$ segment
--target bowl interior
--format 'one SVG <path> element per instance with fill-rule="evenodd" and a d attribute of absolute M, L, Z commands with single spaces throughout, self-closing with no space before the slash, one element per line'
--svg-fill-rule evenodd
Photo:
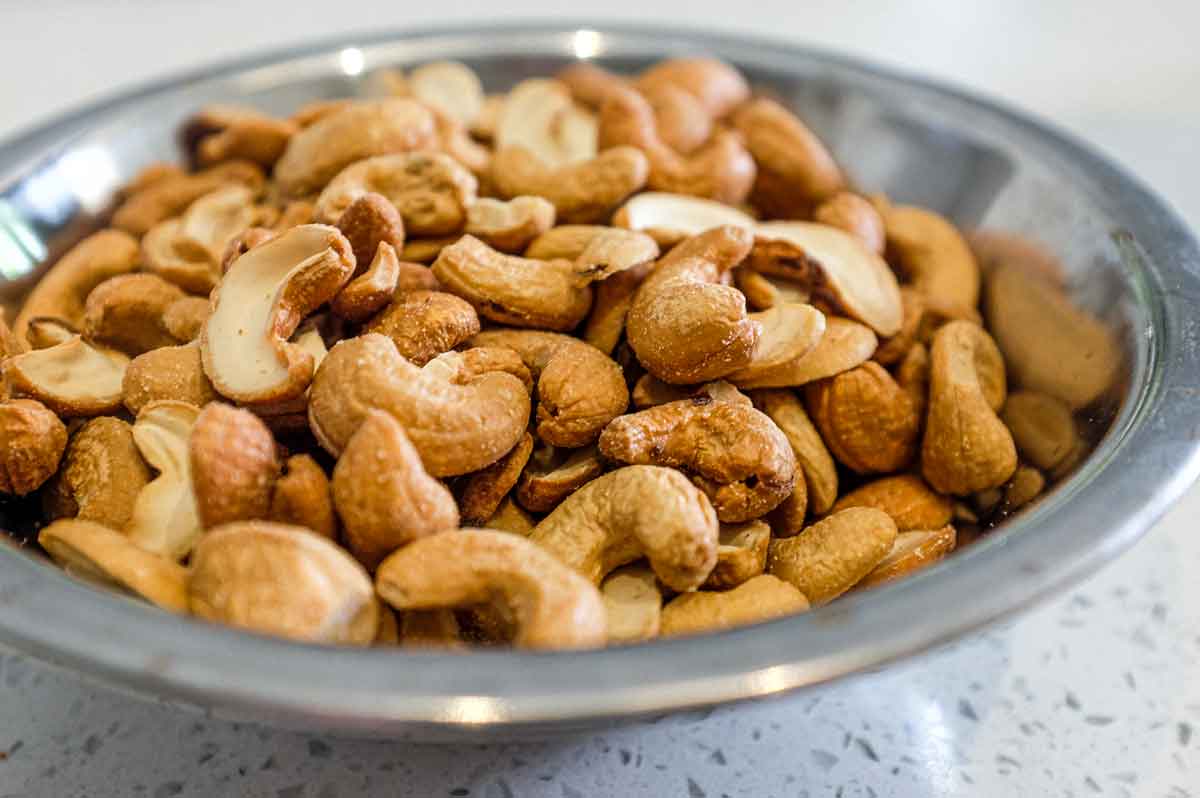
<path fill-rule="evenodd" d="M 1071 529 L 1089 520 L 1071 509 L 1075 494 L 1102 488 L 1100 478 L 1135 429 L 1155 389 L 1159 339 L 1167 333 L 1148 215 L 1160 206 L 1103 161 L 1035 124 L 947 89 L 818 53 L 741 40 L 657 31 L 573 27 L 415 33 L 322 46 L 207 71 L 104 103 L 10 143 L 0 154 L 0 302 L 16 302 L 41 265 L 101 221 L 117 188 L 151 160 L 177 160 L 176 130 L 189 113 L 207 103 L 239 103 L 284 115 L 305 102 L 370 92 L 372 70 L 453 57 L 475 68 L 489 90 L 502 90 L 524 77 L 545 76 L 581 55 L 618 70 L 635 70 L 668 54 L 703 53 L 725 58 L 742 68 L 756 88 L 795 109 L 832 149 L 859 188 L 941 211 L 965 229 L 999 230 L 1026 237 L 1059 256 L 1071 299 L 1112 329 L 1122 349 L 1122 366 L 1109 391 L 1080 417 L 1095 451 L 1033 508 L 960 553 L 908 582 L 863 594 L 803 616 L 731 633 L 586 654 L 539 655 L 492 653 L 466 658 L 323 650 L 173 619 L 117 597 L 96 595 L 22 552 L 0 546 L 0 600 L 5 586 L 16 599 L 0 601 L 0 635 L 41 654 L 148 691 L 196 700 L 236 714 L 271 712 L 281 720 L 320 717 L 325 725 L 391 730 L 420 723 L 423 737 L 438 728 L 589 718 L 650 711 L 762 694 L 830 678 L 936 642 L 1019 605 L 1110 556 L 1146 526 L 1146 513 L 1086 545 Z M 71 626 L 95 625 L 87 640 L 39 629 L 31 604 L 46 618 L 71 618 Z M 0 529 L 26 528 L 32 509 L 28 502 L 0 504 Z M 1163 505 L 1167 490 L 1161 486 L 1152 496 L 1128 495 L 1127 506 Z M 220 662 L 193 660 L 213 645 L 230 654 Z M 1194 446 L 1176 458 L 1193 474 Z M 275 663 L 275 679 L 256 671 L 267 660 Z M 978 586 L 1007 580 L 982 596 Z M 630 686 L 631 675 L 651 674 Z"/>

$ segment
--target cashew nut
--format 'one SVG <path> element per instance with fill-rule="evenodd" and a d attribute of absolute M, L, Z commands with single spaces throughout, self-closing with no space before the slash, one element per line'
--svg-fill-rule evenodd
<path fill-rule="evenodd" d="M 259 521 L 226 524 L 207 533 L 198 543 L 192 556 L 187 588 L 190 610 L 198 617 L 249 630 L 310 642 L 368 645 L 375 639 L 379 608 L 369 576 L 357 562 L 334 543 L 304 528 Z"/>
<path fill-rule="evenodd" d="M 804 477 L 807 497 L 815 514 L 822 515 L 828 512 L 836 500 L 838 492 L 838 478 L 836 466 L 826 444 L 809 418 L 802 404 L 793 392 L 781 390 L 763 390 L 752 392 L 752 398 L 756 407 L 772 419 L 788 440 Z"/>
<path fill-rule="evenodd" d="M 1018 451 L 1024 459 L 1040 470 L 1053 470 L 1068 457 L 1076 445 L 1079 435 L 1071 409 L 1063 402 L 1050 395 L 1029 391 L 1022 391 L 1009 394 L 1001 412 L 1001 417 L 1011 433 Z"/>
<path fill-rule="evenodd" d="M 694 399 L 698 397 L 705 397 L 714 401 L 731 402 L 748 406 L 752 405 L 750 398 L 743 394 L 732 384 L 724 380 L 718 380 L 695 386 L 682 386 L 665 383 L 648 374 L 642 376 L 635 385 L 631 395 L 633 404 L 636 408 L 641 409 L 665 404 L 685 399 Z"/>
<path fill-rule="evenodd" d="M 902 474 L 876 480 L 844 495 L 834 504 L 832 511 L 836 512 L 851 507 L 872 507 L 884 511 L 892 518 L 900 532 L 938 529 L 950 523 L 953 513 L 953 505 L 949 499 L 932 491 L 918 475 Z"/>
<path fill-rule="evenodd" d="M 56 415 L 39 402 L 25 399 L 0 402 L 0 493 L 21 496 L 33 492 L 53 476 L 57 471 L 67 444 L 67 429 Z"/>
<path fill-rule="evenodd" d="M 98 349 L 86 343 L 77 335 L 64 342 L 48 348 L 31 351 L 6 359 L 1 367 L 14 392 L 34 398 L 62 417 L 85 417 L 111 413 L 120 408 L 123 378 L 129 359 L 115 351 Z"/>
<path fill-rule="evenodd" d="M 956 528 L 948 524 L 936 529 L 903 531 L 898 534 L 892 548 L 884 559 L 856 585 L 856 589 L 878 586 L 912 574 L 941 560 L 955 548 L 957 540 Z"/>
<path fill-rule="evenodd" d="M 310 383 L 314 368 L 313 356 L 287 339 L 305 316 L 335 296 L 355 269 L 350 245 L 336 228 L 319 225 L 304 225 L 290 230 L 242 255 L 234 262 L 212 296 L 212 314 L 207 321 L 200 339 L 205 372 L 220 394 L 240 402 L 270 402 L 298 397 Z"/>
<path fill-rule="evenodd" d="M 194 341 L 198 338 L 210 311 L 210 305 L 207 297 L 186 296 L 168 305 L 162 317 L 163 328 L 178 342 L 187 343 Z"/>
<path fill-rule="evenodd" d="M 309 418 L 315 436 L 330 453 L 339 454 L 373 408 L 383 410 L 400 422 L 420 456 L 425 468 L 433 477 L 469 473 L 485 467 L 513 448 L 524 433 L 530 411 L 529 395 L 522 381 L 508 373 L 492 372 L 467 377 L 460 383 L 440 369 L 420 369 L 402 358 L 389 338 L 376 334 L 368 334 L 336 344 L 318 370 L 309 394 Z"/>
<path fill-rule="evenodd" d="M 763 573 L 766 566 L 768 547 L 771 537 L 771 528 L 760 519 L 740 524 L 722 525 L 720 530 L 717 563 L 704 585 L 707 589 L 724 589 L 733 588 Z"/>
<path fill-rule="evenodd" d="M 323 469 L 309 454 L 291 456 L 285 463 L 283 472 L 275 482 L 272 494 L 269 518 L 274 522 L 305 527 L 322 536 L 333 540 L 336 536 L 337 526 L 332 500 L 330 482 Z"/>
<path fill-rule="evenodd" d="M 845 179 L 832 156 L 821 141 L 792 113 L 774 100 L 759 98 L 746 104 L 734 115 L 734 124 L 745 140 L 747 148 L 758 164 L 759 173 L 754 186 L 753 203 L 773 217 L 796 218 L 810 213 L 814 206 L 840 191 L 845 186 Z"/>
<path fill-rule="evenodd" d="M 165 329 L 164 318 L 166 311 L 171 305 L 185 296 L 179 288 L 153 274 L 139 273 L 113 277 L 96 287 L 87 297 L 81 331 L 84 337 L 91 342 L 111 347 L 132 356 L 176 343 L 176 338 Z"/>
<path fill-rule="evenodd" d="M 921 419 L 909 396 L 879 364 L 869 361 L 860 366 L 806 386 L 806 397 L 810 414 L 835 458 L 850 469 L 861 474 L 894 472 L 906 467 L 916 455 Z"/>
<path fill-rule="evenodd" d="M 52 495 L 55 517 L 72 516 L 80 520 L 96 522 L 115 530 L 124 530 L 130 522 L 138 495 L 151 479 L 150 470 L 138 450 L 133 437 L 131 424 L 117 418 L 101 417 L 87 421 L 70 439 Z M 6 405 L 0 405 L 1 414 Z"/>
<path fill-rule="evenodd" d="M 749 314 L 749 318 L 760 326 L 760 337 L 749 362 L 746 366 L 725 376 L 730 383 L 753 383 L 759 379 L 770 376 L 797 363 L 810 353 L 823 337 L 825 330 L 825 316 L 811 305 L 795 303 L 780 303 L 767 310 Z"/>
<path fill-rule="evenodd" d="M 362 323 L 386 306 L 394 297 L 402 268 L 393 247 L 385 242 L 381 242 L 374 257 L 365 271 L 350 280 L 330 303 L 330 310 L 340 317 L 354 323 Z"/>
<path fill-rule="evenodd" d="M 954 321 L 941 328 L 935 336 L 931 353 L 930 387 L 926 426 L 921 455 L 922 474 L 932 487 L 942 493 L 966 495 L 1001 485 L 1012 475 L 1017 465 L 1016 450 L 1012 435 L 995 413 L 1004 403 L 1005 392 L 1004 363 L 999 350 L 989 335 L 976 325 L 963 321 Z"/>
<path fill-rule="evenodd" d="M 889 255 L 913 286 L 927 296 L 949 305 L 972 308 L 978 304 L 980 289 L 980 269 L 965 239 L 952 223 L 933 211 L 914 206 L 889 206 L 882 211 Z"/>
<path fill-rule="evenodd" d="M 127 409 L 135 415 L 150 402 L 161 400 L 178 400 L 200 407 L 218 399 L 217 393 L 203 370 L 202 358 L 199 345 L 195 342 L 179 346 L 167 346 L 149 351 L 133 359 L 126 368 L 122 382 L 122 402 Z"/>
<path fill-rule="evenodd" d="M 642 152 L 632 147 L 612 147 L 585 161 L 552 167 L 542 161 L 533 152 L 523 147 L 515 146 L 497 150 L 493 158 L 490 176 L 499 195 L 506 198 L 528 195 L 542 196 L 554 205 L 559 220 L 571 223 L 595 222 L 604 219 L 623 201 L 646 184 L 650 166 Z"/>
<path fill-rule="evenodd" d="M 425 64 L 413 70 L 407 77 L 407 89 L 414 98 L 433 107 L 464 125 L 472 125 L 481 112 L 484 100 L 483 88 L 478 77 L 471 68 L 459 62 L 449 61 L 438 61 Z"/>
<path fill-rule="evenodd" d="M 596 584 L 617 567 L 645 556 L 661 582 L 678 591 L 694 590 L 705 581 L 717 561 L 718 524 L 716 515 L 707 497 L 678 471 L 662 467 L 633 465 L 619 469 L 593 480 L 566 498 L 534 530 L 529 539 Z"/>
<path fill-rule="evenodd" d="M 686 91 L 697 99 L 712 119 L 719 119 L 727 115 L 749 98 L 750 90 L 744 77 L 732 66 L 716 59 L 699 57 L 664 59 L 643 72 L 637 79 L 636 84 L 639 89 L 648 90 L 661 85 L 671 85 Z"/>
<path fill-rule="evenodd" d="M 878 255 L 883 255 L 886 248 L 886 234 L 882 217 L 877 209 L 870 201 L 859 195 L 848 191 L 840 191 L 821 202 L 812 213 L 814 221 L 841 229 L 857 238 L 868 249 Z"/>
<path fill-rule="evenodd" d="M 58 520 L 40 531 L 38 541 L 51 557 L 69 572 L 81 577 L 123 589 L 171 612 L 184 613 L 188 610 L 187 589 L 187 570 L 165 557 L 143 550 L 123 534 L 98 523 L 80 519 Z"/>
<path fill-rule="evenodd" d="M 533 451 L 533 437 L 526 433 L 513 449 L 490 466 L 470 476 L 463 487 L 459 504 L 460 514 L 463 522 L 468 525 L 485 525 L 497 510 L 501 502 L 515 486 Z"/>
<path fill-rule="evenodd" d="M 235 408 L 219 402 L 211 402 L 201 411 L 191 428 L 189 452 L 192 484 L 201 523 L 206 530 L 229 522 L 266 519 L 270 510 L 273 485 L 279 475 L 280 467 L 272 434 L 259 418 L 249 411 Z"/>
<path fill-rule="evenodd" d="M 840 317 L 825 315 L 826 325 L 824 335 L 805 356 L 758 375 L 755 379 L 739 381 L 738 387 L 743 389 L 789 387 L 796 387 L 836 375 L 857 367 L 866 362 L 876 350 L 877 338 L 869 327 Z"/>
<path fill-rule="evenodd" d="M 402 250 L 405 242 L 405 227 L 400 213 L 388 198 L 382 194 L 371 191 L 355 197 L 337 218 L 336 225 L 350 244 L 355 256 L 357 274 L 363 272 L 379 254 L 380 244 L 386 243 L 396 251 Z"/>
<path fill-rule="evenodd" d="M 919 416 L 925 418 L 928 401 L 930 366 L 928 348 L 923 344 L 916 344 L 909 349 L 902 362 L 895 368 L 895 379 L 897 383 L 909 396 Z"/>
<path fill-rule="evenodd" d="M 537 331 L 513 330 L 490 330 L 474 336 L 470 344 L 477 346 L 505 346 L 517 352 L 537 383 L 537 433 L 539 438 L 550 445 L 574 448 L 594 442 L 605 425 L 624 412 L 628 405 L 629 393 L 620 367 L 602 352 L 571 336 Z"/>
<path fill-rule="evenodd" d="M 897 526 L 888 514 L 873 508 L 855 507 L 840 511 L 807 528 L 796 536 L 770 542 L 768 572 L 792 584 L 803 593 L 814 606 L 823 605 L 850 589 L 881 563 L 891 550 L 897 536 Z"/>
<path fill-rule="evenodd" d="M 491 530 L 460 529 L 447 531 L 416 541 L 391 555 L 380 566 L 376 576 L 376 589 L 385 602 L 402 611 L 432 609 L 496 603 L 515 618 L 514 645 L 526 648 L 584 648 L 602 645 L 605 640 L 605 608 L 597 588 L 534 544 L 519 536 Z"/>
<path fill-rule="evenodd" d="M 533 531 L 535 525 L 531 515 L 515 502 L 512 497 L 508 496 L 503 499 L 495 512 L 486 524 L 487 528 L 503 531 L 526 537 Z"/>
<path fill-rule="evenodd" d="M 756 225 L 754 219 L 739 209 L 723 203 L 692 196 L 659 192 L 643 192 L 629 199 L 613 216 L 613 224 L 618 227 L 646 232 L 663 247 L 672 246 L 685 239 L 725 225 L 750 229 Z"/>
<path fill-rule="evenodd" d="M 511 148 L 522 148 L 531 153 L 545 166 L 555 168 L 570 164 L 586 162 L 597 154 L 596 122 L 592 114 L 575 106 L 566 87 L 554 80 L 532 79 L 521 82 L 510 90 L 501 111 L 495 135 L 495 145 L 498 152 Z"/>
<path fill-rule="evenodd" d="M 480 330 L 480 324 L 476 312 L 468 302 L 452 294 L 434 291 L 418 290 L 397 295 L 392 303 L 366 325 L 365 332 L 385 335 L 393 341 L 402 356 L 421 367 L 438 355 L 453 350 Z"/>
<path fill-rule="evenodd" d="M 600 592 L 604 603 L 607 621 L 607 643 L 634 643 L 658 637 L 659 632 L 663 598 L 653 571 L 644 565 L 633 564 L 619 568 L 604 579 L 600 586 Z"/>
<path fill-rule="evenodd" d="M 728 591 L 714 592 L 705 591 L 681 595 L 669 602 L 662 610 L 661 635 L 665 637 L 699 634 L 767 621 L 780 617 L 807 611 L 810 606 L 809 601 L 802 592 L 792 585 L 772 575 L 764 574 L 755 577 Z"/>
<path fill-rule="evenodd" d="M 204 107 L 186 122 L 182 132 L 185 147 L 201 165 L 209 165 L 233 159 L 246 159 L 269 169 L 281 157 L 291 137 L 299 127 L 290 120 L 276 119 L 251 108 L 220 105 Z"/>
<path fill-rule="evenodd" d="M 572 450 L 557 449 L 551 446 L 544 446 L 532 453 L 528 464 L 520 477 L 516 493 L 517 501 L 527 510 L 540 513 L 552 511 L 563 499 L 604 472 L 604 468 L 595 446 Z"/>
<path fill-rule="evenodd" d="M 189 452 L 189 437 L 199 412 L 198 408 L 181 402 L 161 401 L 149 404 L 139 412 L 132 429 L 134 442 L 146 463 L 159 474 L 138 493 L 125 533 L 133 543 L 148 551 L 178 561 L 186 557 L 203 532 L 193 488 Z"/>
<path fill-rule="evenodd" d="M 518 196 L 506 201 L 489 198 L 480 198 L 468 209 L 465 232 L 480 239 L 493 248 L 506 253 L 519 253 L 535 239 L 553 227 L 555 219 L 555 206 L 540 196 Z"/>
<path fill-rule="evenodd" d="M 241 186 L 256 194 L 262 190 L 265 179 L 261 167 L 247 161 L 238 160 L 225 162 L 196 173 L 174 175 L 154 182 L 126 198 L 113 214 L 112 223 L 114 227 L 139 236 L 146 234 L 160 222 L 180 214 L 201 197 L 228 186 Z"/>
<path fill-rule="evenodd" d="M 601 455 L 621 463 L 664 465 L 677 468 L 694 475 L 694 480 L 708 496 L 722 522 L 738 522 L 760 517 L 777 506 L 793 491 L 796 467 L 795 457 L 785 436 L 767 416 L 749 406 L 699 398 L 662 405 L 617 418 L 606 427 L 598 440 Z"/>

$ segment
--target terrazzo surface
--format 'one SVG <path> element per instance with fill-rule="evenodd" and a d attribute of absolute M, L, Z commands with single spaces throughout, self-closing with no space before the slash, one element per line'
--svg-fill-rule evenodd
<path fill-rule="evenodd" d="M 1200 796 L 1200 491 L 1195 490 L 1135 547 L 1098 575 L 1014 621 L 884 671 L 795 696 L 595 734 L 522 745 L 428 746 L 328 738 L 221 721 L 118 694 L 0 648 L 0 798 L 170 798 L 174 796 L 292 798 L 387 796 L 499 798 L 630 798 L 1027 796 Z M 727 4 L 697 0 L 612 0 L 603 7 L 579 12 L 627 21 L 654 20 L 804 39 L 986 90 L 1053 119 L 1110 152 L 1166 195 L 1193 223 L 1200 222 L 1200 197 L 1193 164 L 1200 120 L 1194 89 L 1200 70 L 1190 33 L 1200 22 L 1200 4 L 1176 0 L 1141 5 L 1095 0 L 1084 15 L 1076 5 L 1016 0 L 1003 4 L 947 4 L 929 0 L 902 0 L 884 5 L 762 0 L 751 14 L 729 15 Z M 356 29 L 509 15 L 542 18 L 561 11 L 559 3 L 513 0 L 502 9 L 478 0 L 432 6 L 341 0 L 337 15 L 294 12 L 294 2 L 267 0 L 251 5 L 225 0 L 194 4 L 60 0 L 48 3 L 0 4 L 0 31 L 24 30 L 31 34 L 5 38 L 0 68 L 21 78 L 0 81 L 0 135 L 120 85 L 252 49 Z M 146 44 L 172 25 L 186 27 L 188 36 L 155 45 L 148 66 Z M 87 57 L 84 71 L 73 58 L 43 58 L 51 37 L 62 51 Z"/>

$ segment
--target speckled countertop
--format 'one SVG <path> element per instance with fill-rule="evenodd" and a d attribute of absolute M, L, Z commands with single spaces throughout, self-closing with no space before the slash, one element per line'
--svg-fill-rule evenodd
<path fill-rule="evenodd" d="M 494 746 L 421 746 L 342 740 L 233 724 L 126 697 L 0 648 L 0 796 L 328 798 L 368 795 L 592 798 L 596 796 L 813 796 L 1200 796 L 1200 492 L 1195 488 L 1141 543 L 1102 573 L 1022 617 L 915 661 L 793 697 L 548 743 Z M 948 78 L 999 95 L 1054 119 L 1108 150 L 1162 192 L 1193 222 L 1200 223 L 1195 144 L 1200 138 L 1200 106 L 1194 91 L 1200 64 L 1188 35 L 1200 22 L 1200 5 L 1188 0 L 1166 0 L 1134 8 L 1115 0 L 1079 6 L 1016 0 L 981 11 L 977 4 L 906 0 L 886 4 L 760 2 L 746 19 L 729 20 L 726 4 L 694 0 L 652 4 L 621 0 L 589 11 L 594 17 L 668 21 L 796 37 Z M 4 37 L 0 65 L 0 135 L 118 85 L 254 48 L 367 27 L 495 16 L 500 10 L 482 0 L 424 7 L 341 0 L 334 20 L 329 13 L 294 13 L 294 3 L 272 0 L 251 5 L 224 0 L 192 5 L 65 1 L 0 5 L 0 31 L 30 34 Z M 503 6 L 513 15 L 544 18 L 561 4 L 513 1 Z M 79 59 L 45 57 L 50 42 Z M 187 36 L 163 44 L 168 30 L 187 30 Z"/>

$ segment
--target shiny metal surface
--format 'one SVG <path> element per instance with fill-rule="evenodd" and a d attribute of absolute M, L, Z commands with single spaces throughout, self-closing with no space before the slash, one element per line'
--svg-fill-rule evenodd
<path fill-rule="evenodd" d="M 447 57 L 470 62 L 494 89 L 528 75 L 545 74 L 574 57 L 593 57 L 618 67 L 635 67 L 670 53 L 707 52 L 739 64 L 753 81 L 801 110 L 862 187 L 943 210 L 965 227 L 981 226 L 1031 236 L 1064 257 L 1072 297 L 1117 332 L 1126 354 L 1124 375 L 1091 423 L 1098 446 L 1082 467 L 1035 507 L 940 565 L 906 582 L 846 598 L 810 614 L 719 635 L 588 653 L 544 654 L 489 652 L 466 656 L 324 649 L 248 635 L 169 615 L 81 584 L 19 548 L 0 546 L 0 639 L 44 658 L 139 692 L 239 717 L 303 727 L 421 739 L 539 734 L 780 692 L 871 668 L 939 643 L 1024 606 L 1101 566 L 1143 533 L 1198 473 L 1200 248 L 1174 215 L 1132 179 L 1078 143 L 1023 117 L 947 88 L 820 53 L 725 37 L 605 26 L 420 31 L 323 45 L 221 67 L 123 95 L 24 135 L 0 148 L 0 299 L 17 297 L 35 265 L 79 235 L 89 214 L 101 214 L 113 190 L 147 161 L 174 157 L 174 129 L 198 104 L 237 100 L 282 113 L 307 100 L 356 92 L 371 69 Z M 15 508 L 0 506 L 0 526 L 16 526 Z"/>

